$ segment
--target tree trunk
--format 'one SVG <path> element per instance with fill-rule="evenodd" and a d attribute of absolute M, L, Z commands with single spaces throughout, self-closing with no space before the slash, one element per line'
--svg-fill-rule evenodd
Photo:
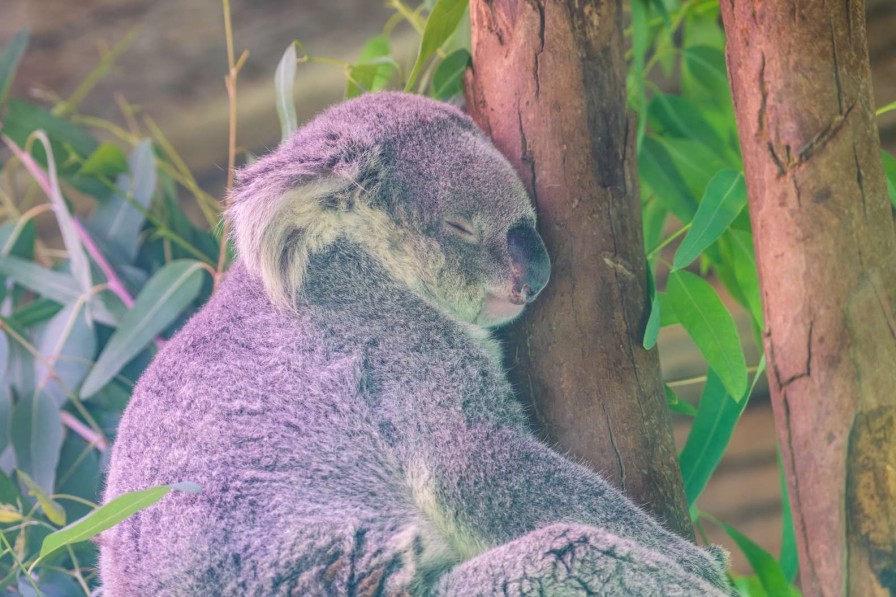
<path fill-rule="evenodd" d="M 785 0 L 723 0 L 720 7 L 728 37 L 727 58 L 746 173 L 766 324 L 764 337 L 777 430 L 786 469 L 800 557 L 802 585 L 807 595 L 880 595 L 896 593 L 896 316 L 896 236 L 879 155 L 879 141 L 873 113 L 863 3 L 859 0 L 836 2 Z"/>
<path fill-rule="evenodd" d="M 515 167 L 527 186 L 539 214 L 539 227 L 552 258 L 552 279 L 544 293 L 512 329 L 509 350 L 512 377 L 523 400 L 532 405 L 535 422 L 548 441 L 594 468 L 682 535 L 692 537 L 656 351 L 645 351 L 640 344 L 647 317 L 647 277 L 642 236 L 634 138 L 627 112 L 621 2 L 577 0 L 471 0 L 470 9 L 473 32 L 473 70 L 466 75 L 467 110 Z"/>

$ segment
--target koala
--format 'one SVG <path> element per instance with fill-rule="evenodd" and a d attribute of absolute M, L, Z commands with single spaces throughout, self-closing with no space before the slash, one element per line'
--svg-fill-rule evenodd
<path fill-rule="evenodd" d="M 227 211 L 239 257 L 210 301 L 167 343 L 139 381 L 121 422 L 111 456 L 105 499 L 161 484 L 192 480 L 204 489 L 198 494 L 175 492 L 102 534 L 99 571 L 106 596 L 181 595 L 729 595 L 726 553 L 718 548 L 703 549 L 663 528 L 594 472 L 558 454 L 535 437 L 507 379 L 491 330 L 516 318 L 549 282 L 550 264 L 526 191 L 510 165 L 463 112 L 445 104 L 399 92 L 368 94 L 325 111 L 266 156 L 241 170 Z"/>

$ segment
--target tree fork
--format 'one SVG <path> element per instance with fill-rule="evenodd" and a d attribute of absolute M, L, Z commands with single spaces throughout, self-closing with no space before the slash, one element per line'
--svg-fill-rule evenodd
<path fill-rule="evenodd" d="M 647 276 L 642 236 L 634 134 L 627 111 L 621 1 L 580 0 L 470 0 L 474 66 L 465 79 L 467 110 L 519 172 L 537 206 L 540 229 L 552 257 L 552 281 L 539 299 L 510 333 L 511 376 L 524 401 L 531 405 L 536 424 L 547 440 L 588 464 L 682 535 L 692 537 L 661 379 L 657 352 L 644 350 L 641 341 L 647 317 Z"/>
<path fill-rule="evenodd" d="M 807 595 L 896 595 L 896 316 L 896 235 L 881 165 L 878 133 L 874 120 L 863 2 L 724 0 L 720 4 L 727 37 L 727 61 L 743 154 L 766 325 L 764 338 L 777 431 L 786 470 L 800 558 L 802 586 Z"/>

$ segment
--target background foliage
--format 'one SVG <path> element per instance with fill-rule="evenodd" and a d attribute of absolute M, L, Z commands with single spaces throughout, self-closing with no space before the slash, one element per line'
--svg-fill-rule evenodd
<path fill-rule="evenodd" d="M 92 74 L 72 96 L 48 106 L 6 97 L 29 37 L 23 30 L 0 52 L 0 109 L 5 160 L 0 171 L 0 593 L 62 595 L 91 594 L 96 588 L 96 546 L 85 540 L 173 490 L 201 491 L 189 483 L 145 489 L 97 509 L 102 476 L 117 423 L 136 379 L 169 337 L 209 296 L 232 257 L 219 221 L 221 204 L 202 189 L 152 118 L 124 108 L 124 126 L 79 112 L 79 103 L 99 77 Z M 721 525 L 744 552 L 755 573 L 734 580 L 744 595 L 787 595 L 798 569 L 785 492 L 783 549 L 774 556 L 742 534 L 694 506 L 720 461 L 736 424 L 764 370 L 765 362 L 747 363 L 733 318 L 719 294 L 743 307 L 752 317 L 753 337 L 761 352 L 762 313 L 738 142 L 723 56 L 723 39 L 716 0 L 632 0 L 628 35 L 630 43 L 629 101 L 637 116 L 645 246 L 651 270 L 652 308 L 643 343 L 654 347 L 661 326 L 682 325 L 706 359 L 707 375 L 701 400 L 695 408 L 666 387 L 669 408 L 694 420 L 680 459 L 687 497 L 698 531 L 706 523 Z M 292 95 L 298 64 L 323 61 L 345 71 L 345 98 L 386 88 L 403 89 L 450 101 L 461 94 L 463 74 L 471 59 L 466 0 L 441 0 L 414 7 L 390 0 L 394 13 L 379 35 L 367 40 L 355 63 L 346 63 L 312 54 L 298 40 L 288 47 L 275 71 L 276 107 L 284 138 L 298 126 Z M 392 37 L 396 27 L 412 27 L 420 36 L 419 52 L 410 63 L 392 54 Z M 227 88 L 233 106 L 244 55 L 235 58 L 228 3 L 224 0 L 228 54 Z M 896 158 L 883 155 L 891 198 L 896 206 Z M 184 215 L 184 202 L 195 201 L 206 223 L 198 227 Z M 230 167 L 236 162 L 235 114 L 231 110 Z"/>

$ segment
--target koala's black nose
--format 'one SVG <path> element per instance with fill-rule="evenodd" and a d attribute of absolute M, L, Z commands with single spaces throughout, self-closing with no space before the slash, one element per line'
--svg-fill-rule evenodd
<path fill-rule="evenodd" d="M 513 285 L 513 299 L 520 304 L 532 301 L 546 285 L 549 279 L 551 267 L 549 257 L 542 239 L 532 225 L 528 223 L 520 223 L 509 230 L 507 235 L 509 251 L 512 261 Z"/>

